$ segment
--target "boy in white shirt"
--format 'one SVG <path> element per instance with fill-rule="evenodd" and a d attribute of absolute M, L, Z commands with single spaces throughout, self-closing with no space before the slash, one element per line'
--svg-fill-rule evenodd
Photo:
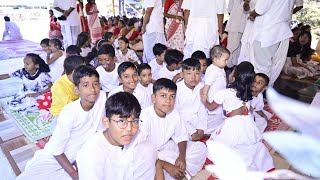
<path fill-rule="evenodd" d="M 107 93 L 107 94 L 113 89 L 119 86 L 119 77 L 117 71 L 119 64 L 120 63 L 115 63 L 115 52 L 114 48 L 110 45 L 107 44 L 107 45 L 102 46 L 105 48 L 100 48 L 98 52 L 98 58 L 100 66 L 96 67 L 98 68 L 96 69 L 100 76 L 100 83 L 103 91 Z"/>
<path fill-rule="evenodd" d="M 205 74 L 206 70 L 209 65 L 208 65 L 206 56 L 204 52 L 202 51 L 198 51 L 200 50 L 196 51 L 191 55 L 191 58 L 199 60 L 201 67 L 200 65 L 201 69 L 200 68 L 201 72 L 201 82 L 204 83 L 205 81 Z"/>
<path fill-rule="evenodd" d="M 251 87 L 253 98 L 251 101 L 251 106 L 250 110 L 253 114 L 256 126 L 257 126 L 261 133 L 263 133 L 267 126 L 267 122 L 272 116 L 272 114 L 264 110 L 263 111 L 264 106 L 263 95 L 262 93 L 267 89 L 269 81 L 269 77 L 266 75 L 262 73 L 257 73 L 255 77 L 254 83 L 252 85 L 252 89 Z"/>
<path fill-rule="evenodd" d="M 172 81 L 165 78 L 160 78 L 154 84 L 152 98 L 154 105 L 142 110 L 140 118 L 143 121 L 140 127 L 141 130 L 154 145 L 156 145 L 158 152 L 158 160 L 156 166 L 157 170 L 156 175 L 156 179 L 180 179 L 186 176 L 190 177 L 196 175 L 197 172 L 201 170 L 206 158 L 207 151 L 205 145 L 201 142 L 196 142 L 188 141 L 189 137 L 185 125 L 185 121 L 181 120 L 178 111 L 174 109 L 175 99 L 177 88 L 176 84 Z"/>
<path fill-rule="evenodd" d="M 98 132 L 87 141 L 77 155 L 77 163 L 79 175 L 79 179 L 88 180 L 104 180 L 108 179 L 121 180 L 127 179 L 146 180 L 154 179 L 155 175 L 155 166 L 157 158 L 157 152 L 155 146 L 146 140 L 146 138 L 139 130 L 140 121 L 139 117 L 141 110 L 139 103 L 135 97 L 131 94 L 126 92 L 120 92 L 111 96 L 106 102 L 105 108 L 106 114 L 102 121 L 107 130 Z"/>
<path fill-rule="evenodd" d="M 165 56 L 164 58 L 167 65 L 161 68 L 157 73 L 154 78 L 156 80 L 160 78 L 166 78 L 171 80 L 176 83 L 179 78 L 180 80 L 181 76 L 181 66 L 183 59 L 183 55 L 180 51 L 172 49 L 166 51 Z"/>
<path fill-rule="evenodd" d="M 144 89 L 146 90 L 148 98 L 150 98 L 150 102 L 151 100 L 151 96 L 153 93 L 152 75 L 151 70 L 152 72 L 152 70 L 149 64 L 145 63 L 141 63 L 143 64 L 138 65 L 137 70 L 139 82 L 137 86 L 139 86 Z"/>
<path fill-rule="evenodd" d="M 209 102 L 213 101 L 214 94 L 215 94 L 219 91 L 226 88 L 226 74 L 224 70 L 224 68 L 227 64 L 230 52 L 224 47 L 220 45 L 215 45 L 210 51 L 210 57 L 212 61 L 212 63 L 207 69 L 205 75 L 205 84 L 203 89 L 202 90 L 204 95 L 206 95 Z M 220 126 L 224 119 L 223 110 L 221 106 L 216 109 L 212 111 L 207 110 L 209 115 L 208 122 L 207 130 L 206 134 L 211 134 L 216 128 Z"/>
<path fill-rule="evenodd" d="M 189 136 L 189 140 L 197 141 L 202 139 L 204 135 L 204 132 L 207 128 L 207 124 L 208 116 L 207 111 L 200 98 L 200 90 L 203 86 L 203 83 L 200 82 L 201 78 L 201 63 L 196 59 L 190 58 L 183 61 L 182 66 L 182 72 L 183 80 L 177 83 L 177 93 L 175 107 L 179 112 L 181 120 L 185 121 L 186 126 Z"/>
<path fill-rule="evenodd" d="M 167 48 L 166 46 L 160 43 L 157 43 L 153 48 L 153 52 L 156 58 L 152 60 L 148 63 L 151 67 L 152 75 L 153 75 L 153 79 L 155 82 L 154 78 L 155 74 L 163 67 L 167 65 L 166 64 L 164 60 L 165 55 Z"/>
<path fill-rule="evenodd" d="M 118 92 L 128 92 L 134 95 L 138 100 L 142 109 L 143 109 L 151 105 L 151 99 L 149 98 L 148 97 L 147 93 L 143 87 L 137 86 L 138 82 L 138 75 L 136 67 L 132 62 L 124 62 L 119 65 L 117 72 L 118 71 L 119 78 L 121 85 L 111 90 L 107 97 L 109 97 L 114 94 Z"/>
<path fill-rule="evenodd" d="M 78 179 L 78 174 L 76 166 L 76 159 L 77 153 L 81 148 L 87 139 L 98 130 L 102 117 L 104 117 L 104 106 L 106 99 L 106 94 L 100 91 L 99 75 L 95 69 L 89 66 L 82 65 L 75 69 L 73 76 L 74 82 L 76 86 L 75 89 L 76 93 L 80 94 L 80 99 L 77 100 L 65 106 L 62 110 L 57 121 L 57 125 L 49 141 L 46 145 L 44 149 L 36 152 L 32 160 L 27 163 L 25 170 L 17 179 Z"/>

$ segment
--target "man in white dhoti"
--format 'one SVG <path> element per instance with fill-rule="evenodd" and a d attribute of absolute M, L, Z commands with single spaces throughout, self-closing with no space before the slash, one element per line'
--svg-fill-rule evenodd
<path fill-rule="evenodd" d="M 225 0 L 184 0 L 182 5 L 182 9 L 184 9 L 184 17 L 185 27 L 187 27 L 185 35 L 186 37 L 185 42 L 184 55 L 184 59 L 190 58 L 193 52 L 198 50 L 203 51 L 209 58 L 209 52 L 211 48 L 215 45 L 219 44 L 219 35 L 222 35 L 223 17 L 225 6 Z"/>
<path fill-rule="evenodd" d="M 140 121 L 139 117 L 141 110 L 138 100 L 131 94 L 126 92 L 120 92 L 113 95 L 107 100 L 105 108 L 106 114 L 102 121 L 107 130 L 98 132 L 91 138 L 90 137 L 83 147 L 78 153 L 77 158 L 77 163 L 79 175 L 79 179 L 86 180 L 124 180 L 128 179 L 137 180 L 152 180 L 155 176 L 155 166 L 157 158 L 157 152 L 155 146 L 146 140 L 146 138 L 139 130 Z"/>
<path fill-rule="evenodd" d="M 151 60 L 155 59 L 155 55 L 153 53 L 153 48 L 156 43 L 160 43 L 165 45 L 166 43 L 164 32 L 163 12 L 162 11 L 162 1 L 160 0 L 145 0 L 144 3 L 144 7 L 145 11 L 143 23 L 141 31 L 142 31 L 143 35 L 142 37 L 143 41 L 144 48 L 143 53 L 143 62 L 146 63 L 150 62 Z"/>
<path fill-rule="evenodd" d="M 66 49 L 68 46 L 72 45 L 76 45 L 77 37 L 80 32 L 80 18 L 76 8 L 77 7 L 76 0 L 54 0 L 53 5 L 54 9 L 58 11 L 58 13 L 59 11 L 61 16 L 57 18 L 60 20 L 61 30 L 63 37 L 64 48 Z"/>

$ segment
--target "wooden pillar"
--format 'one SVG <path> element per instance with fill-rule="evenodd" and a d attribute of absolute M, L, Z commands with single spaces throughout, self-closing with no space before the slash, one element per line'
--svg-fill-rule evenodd
<path fill-rule="evenodd" d="M 115 16 L 115 4 L 114 0 L 112 0 L 112 4 L 113 8 L 112 6 L 113 10 L 113 16 Z"/>

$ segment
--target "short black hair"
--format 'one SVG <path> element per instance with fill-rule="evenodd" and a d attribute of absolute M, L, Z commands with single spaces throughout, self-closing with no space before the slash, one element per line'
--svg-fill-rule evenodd
<path fill-rule="evenodd" d="M 80 79 L 84 77 L 90 77 L 94 76 L 98 78 L 99 80 L 99 75 L 95 68 L 93 66 L 81 65 L 74 70 L 73 79 L 74 83 L 78 88 L 78 86 L 80 83 Z"/>
<path fill-rule="evenodd" d="M 55 39 L 50 39 L 49 44 L 50 42 L 54 44 L 55 48 L 57 46 L 60 50 L 64 50 L 61 40 L 57 38 L 53 38 Z"/>
<path fill-rule="evenodd" d="M 210 57 L 213 61 L 214 58 L 220 58 L 223 54 L 227 54 L 230 55 L 230 51 L 228 49 L 221 45 L 216 45 L 212 47 L 210 51 Z"/>
<path fill-rule="evenodd" d="M 98 53 L 97 51 L 97 55 L 101 55 L 104 54 L 108 55 L 112 57 L 115 57 L 115 50 L 113 46 L 109 44 L 106 44 L 100 47 Z"/>
<path fill-rule="evenodd" d="M 177 90 L 177 86 L 172 80 L 165 78 L 161 78 L 157 80 L 156 80 L 154 84 L 153 85 L 153 92 L 154 94 L 158 91 L 162 89 L 168 89 L 168 90 L 176 92 Z"/>
<path fill-rule="evenodd" d="M 121 37 L 117 40 L 120 41 L 121 40 L 128 44 L 129 44 L 129 40 L 125 37 Z"/>
<path fill-rule="evenodd" d="M 153 48 L 153 53 L 156 57 L 158 55 L 159 56 L 168 49 L 167 48 L 165 45 L 164 45 L 160 43 L 156 43 Z"/>
<path fill-rule="evenodd" d="M 105 40 L 109 41 L 107 40 L 112 37 L 114 34 L 111 32 L 106 32 L 104 35 L 104 40 Z"/>
<path fill-rule="evenodd" d="M 140 77 L 141 72 L 146 69 L 147 69 L 151 70 L 151 66 L 150 65 L 146 63 L 143 63 L 137 66 L 137 72 Z"/>
<path fill-rule="evenodd" d="M 191 55 L 191 59 L 192 58 L 200 60 L 200 59 L 203 60 L 201 59 L 206 59 L 207 58 L 204 52 L 199 50 L 197 51 L 196 51 Z"/>
<path fill-rule="evenodd" d="M 77 40 L 76 45 L 81 48 L 82 47 L 85 45 L 90 38 L 91 37 L 87 34 L 85 33 L 81 33 L 77 36 Z"/>
<path fill-rule="evenodd" d="M 10 17 L 6 16 L 4 16 L 4 20 L 7 22 L 11 21 L 10 20 Z"/>
<path fill-rule="evenodd" d="M 66 53 L 68 56 L 73 55 L 81 55 L 79 54 L 83 51 L 80 49 L 81 48 L 75 45 L 71 45 L 66 48 Z"/>
<path fill-rule="evenodd" d="M 201 69 L 201 65 L 199 60 L 197 59 L 191 58 L 189 58 L 185 60 L 182 63 L 182 70 L 199 70 Z"/>
<path fill-rule="evenodd" d="M 40 45 L 44 44 L 48 46 L 49 46 L 49 43 L 50 39 L 49 38 L 45 38 L 41 40 Z"/>
<path fill-rule="evenodd" d="M 270 81 L 269 77 L 267 75 L 263 73 L 256 73 L 255 77 L 256 76 L 258 76 L 263 78 L 266 82 L 266 86 L 268 86 Z"/>
<path fill-rule="evenodd" d="M 117 70 L 119 77 L 121 77 L 121 74 L 125 72 L 127 69 L 131 68 L 135 70 L 136 72 L 137 70 L 137 69 L 135 65 L 133 64 L 135 63 L 129 62 L 124 62 L 120 64 Z"/>
<path fill-rule="evenodd" d="M 174 49 L 170 49 L 166 51 L 164 59 L 165 59 L 165 61 L 167 64 L 169 66 L 173 64 L 177 64 L 182 61 L 184 56 L 180 51 Z"/>
<path fill-rule="evenodd" d="M 83 65 L 85 63 L 85 59 L 81 56 L 78 56 L 72 55 L 68 57 L 67 57 L 64 62 L 64 66 L 65 72 L 67 75 L 70 75 L 75 69 L 81 65 Z"/>
<path fill-rule="evenodd" d="M 108 98 L 105 105 L 106 115 L 109 119 L 114 115 L 118 115 L 122 118 L 127 118 L 131 116 L 138 118 L 140 115 L 141 111 L 141 107 L 138 101 L 135 96 L 130 93 L 126 92 L 119 92 L 115 94 L 114 94 Z"/>

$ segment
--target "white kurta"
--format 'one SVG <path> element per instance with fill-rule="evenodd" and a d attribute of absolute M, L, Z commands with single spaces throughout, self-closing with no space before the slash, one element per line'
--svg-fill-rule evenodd
<path fill-rule="evenodd" d="M 111 72 L 107 72 L 101 65 L 96 68 L 96 69 L 99 74 L 100 78 L 100 83 L 103 91 L 105 92 L 109 92 L 113 89 L 119 86 L 119 78 L 117 70 L 119 65 L 119 63 L 115 63 L 115 69 Z"/>
<path fill-rule="evenodd" d="M 187 131 L 190 139 L 192 134 L 193 134 L 199 129 L 206 131 L 207 127 L 208 116 L 207 111 L 200 99 L 200 90 L 203 86 L 204 85 L 200 82 L 193 90 L 189 88 L 185 85 L 185 81 L 184 80 L 177 83 L 177 92 L 175 106 L 179 113 L 182 121 L 185 121 Z"/>
<path fill-rule="evenodd" d="M 267 126 L 267 120 L 255 112 L 258 111 L 263 111 L 263 112 L 267 117 L 268 121 L 272 116 L 272 114 L 264 110 L 264 106 L 263 97 L 262 93 L 260 93 L 256 96 L 253 96 L 253 99 L 252 99 L 250 104 L 253 109 L 253 114 L 255 122 L 255 123 L 257 127 L 260 131 L 262 133 L 263 133 Z"/>
<path fill-rule="evenodd" d="M 157 115 L 154 109 L 154 106 L 150 106 L 141 112 L 140 118 L 143 122 L 141 124 L 140 129 L 154 145 L 156 145 L 158 152 L 158 158 L 168 162 L 174 164 L 176 160 L 179 155 L 178 143 L 183 141 L 187 141 L 186 160 L 187 170 L 190 175 L 193 176 L 199 171 L 201 170 L 206 158 L 206 149 L 205 145 L 201 142 L 194 142 L 188 141 L 188 136 L 185 125 L 185 122 L 181 120 L 178 111 L 174 110 L 167 114 L 165 118 L 162 118 Z M 166 179 L 173 179 L 169 174 L 165 172 Z"/>
<path fill-rule="evenodd" d="M 143 135 L 138 132 L 136 136 L 129 145 L 124 146 L 124 148 L 110 144 L 103 134 L 103 132 L 98 132 L 85 143 L 82 149 L 78 152 L 77 159 L 77 164 L 79 175 L 79 180 L 105 180 L 109 179 L 116 180 L 149 180 L 154 179 L 155 175 L 155 165 L 157 157 L 157 153 L 156 149 L 154 145 L 144 140 Z"/>
<path fill-rule="evenodd" d="M 162 65 L 159 65 L 156 61 L 156 59 L 154 59 L 152 60 L 148 63 L 151 67 L 152 77 L 154 80 L 155 78 L 155 76 L 160 69 L 164 67 L 166 67 L 166 63 L 164 61 Z"/>
<path fill-rule="evenodd" d="M 64 153 L 72 165 L 75 163 L 77 154 L 78 152 L 89 137 L 93 135 L 99 129 L 102 118 L 105 116 L 105 110 L 104 105 L 106 101 L 106 97 L 105 93 L 101 91 L 98 98 L 95 103 L 95 104 L 91 110 L 87 112 L 82 109 L 79 99 L 65 106 L 62 110 L 57 121 L 57 125 L 49 141 L 46 145 L 44 149 L 40 150 L 35 153 L 33 158 L 27 163 L 25 170 L 17 179 L 71 179 L 65 170 L 61 166 L 54 157 L 56 155 L 60 155 Z"/>
<path fill-rule="evenodd" d="M 54 82 L 63 74 L 64 70 L 64 66 L 63 66 L 65 58 L 65 54 L 63 50 L 60 50 L 60 53 L 61 51 L 63 55 L 60 57 L 55 61 L 51 64 L 49 65 L 50 69 L 49 75 L 51 76 L 52 82 Z M 53 55 L 54 54 L 50 54 L 50 59 Z"/>
<path fill-rule="evenodd" d="M 146 91 L 148 99 L 149 98 L 150 98 L 150 102 L 152 102 L 152 97 L 151 97 L 153 93 L 153 84 L 151 83 L 146 87 L 142 86 L 140 82 L 136 85 L 138 86 L 142 89 L 144 89 Z"/>
<path fill-rule="evenodd" d="M 174 77 L 176 75 L 182 71 L 181 68 L 179 70 L 169 71 L 167 67 L 165 66 L 161 68 L 155 75 L 156 76 L 153 76 L 155 81 L 156 80 L 157 80 L 161 78 L 166 78 L 172 80 Z"/>

